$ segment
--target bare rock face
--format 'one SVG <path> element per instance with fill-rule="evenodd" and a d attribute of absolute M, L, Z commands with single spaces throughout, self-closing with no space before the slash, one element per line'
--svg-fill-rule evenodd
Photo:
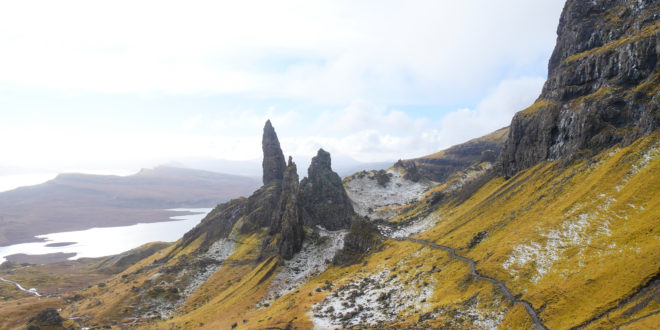
<path fill-rule="evenodd" d="M 329 153 L 320 148 L 317 154 L 313 159 L 308 170 L 308 177 L 304 178 L 301 183 L 301 199 L 306 222 L 311 226 L 320 225 L 329 230 L 349 229 L 354 212 L 351 202 L 344 189 L 341 178 L 331 168 L 331 158 Z"/>
<path fill-rule="evenodd" d="M 299 190 L 299 179 L 296 165 L 290 157 L 288 165 L 284 174 L 279 210 L 281 215 L 278 221 L 274 221 L 271 230 L 279 231 L 280 235 L 277 244 L 277 249 L 279 254 L 286 259 L 292 258 L 295 253 L 299 252 L 302 247 L 304 236 L 302 213 L 298 198 Z"/>
<path fill-rule="evenodd" d="M 299 179 L 296 165 L 289 156 L 289 162 L 283 176 L 280 198 L 276 209 L 273 209 L 269 231 L 269 236 L 264 242 L 261 255 L 263 259 L 269 255 L 276 254 L 285 259 L 291 259 L 302 247 L 304 236 L 304 226 L 299 198 Z"/>
<path fill-rule="evenodd" d="M 512 121 L 507 141 L 500 155 L 501 166 L 505 176 L 511 176 L 521 170 L 546 160 L 569 159 L 597 152 L 619 143 L 628 144 L 640 137 L 650 134 L 660 127 L 660 17 L 660 2 L 651 0 L 598 0 L 592 1 L 568 0 L 562 13 L 558 29 L 557 43 L 548 66 L 548 79 L 538 100 L 533 106 L 516 114 Z"/>
<path fill-rule="evenodd" d="M 284 173 L 286 166 L 285 160 L 280 145 L 277 135 L 269 119 L 265 125 L 263 130 L 262 147 L 264 156 L 262 164 L 263 172 L 263 183 L 266 185 L 274 181 L 283 179 Z"/>

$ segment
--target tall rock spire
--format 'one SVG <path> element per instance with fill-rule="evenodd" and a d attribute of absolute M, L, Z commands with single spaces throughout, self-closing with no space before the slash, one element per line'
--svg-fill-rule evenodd
<path fill-rule="evenodd" d="M 264 156 L 262 165 L 263 171 L 263 182 L 265 185 L 276 180 L 282 181 L 286 167 L 285 159 L 276 133 L 269 119 L 267 121 L 263 129 L 262 148 Z"/>

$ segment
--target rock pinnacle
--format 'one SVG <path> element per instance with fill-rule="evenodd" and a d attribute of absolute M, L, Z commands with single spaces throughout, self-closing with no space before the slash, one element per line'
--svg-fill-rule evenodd
<path fill-rule="evenodd" d="M 265 185 L 276 180 L 282 181 L 286 167 L 284 156 L 276 133 L 269 119 L 267 120 L 263 129 L 262 148 L 264 156 L 262 165 L 263 171 L 263 183 Z"/>

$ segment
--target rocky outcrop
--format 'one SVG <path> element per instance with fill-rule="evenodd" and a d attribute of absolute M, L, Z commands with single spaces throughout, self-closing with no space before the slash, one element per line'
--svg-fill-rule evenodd
<path fill-rule="evenodd" d="M 263 183 L 266 185 L 274 181 L 281 181 L 283 178 L 286 165 L 277 135 L 269 119 L 267 121 L 263 129 L 262 148 L 264 156 L 262 164 L 263 172 Z"/>
<path fill-rule="evenodd" d="M 269 245 L 273 245 L 278 255 L 286 259 L 291 259 L 295 253 L 299 252 L 302 247 L 304 236 L 304 227 L 301 208 L 298 198 L 299 190 L 299 179 L 296 165 L 289 156 L 289 161 L 283 177 L 282 186 L 282 191 L 277 211 L 273 215 L 269 233 L 273 239 L 265 244 L 267 251 Z"/>
<path fill-rule="evenodd" d="M 534 105 L 514 116 L 508 138 L 500 157 L 503 174 L 509 176 L 545 160 L 570 159 L 582 155 L 586 156 L 619 143 L 627 144 L 642 136 L 648 135 L 660 127 L 660 39 L 660 3 L 652 0 L 587 1 L 569 0 L 565 6 L 559 23 L 557 43 L 548 66 L 548 79 L 539 98 Z"/>
<path fill-rule="evenodd" d="M 305 222 L 311 226 L 319 225 L 329 230 L 336 230 L 345 228 L 349 228 L 354 212 L 351 202 L 344 189 L 341 178 L 331 168 L 331 158 L 329 153 L 320 148 L 317 154 L 313 159 L 308 170 L 308 177 L 304 178 L 301 183 L 301 199 L 305 218 Z"/>
<path fill-rule="evenodd" d="M 336 265 L 347 265 L 356 263 L 360 261 L 364 255 L 380 244 L 384 238 L 375 224 L 370 221 L 363 218 L 356 218 L 351 225 L 350 230 L 344 238 L 344 245 L 342 249 L 337 252 L 333 259 L 333 263 Z"/>

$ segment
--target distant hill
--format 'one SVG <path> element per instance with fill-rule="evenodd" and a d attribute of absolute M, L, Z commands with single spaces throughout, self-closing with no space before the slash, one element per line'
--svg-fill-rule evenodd
<path fill-rule="evenodd" d="M 499 155 L 509 132 L 509 128 L 505 127 L 483 136 L 432 154 L 414 159 L 402 161 L 405 167 L 409 167 L 410 163 L 414 163 L 421 175 L 427 178 L 438 182 L 442 182 L 448 179 L 454 173 L 484 161 L 490 162 L 494 162 Z"/>
<path fill-rule="evenodd" d="M 260 184 L 259 178 L 223 174 L 200 170 L 162 166 L 152 169 L 144 169 L 131 176 L 95 175 L 72 173 L 58 175 L 55 179 L 38 185 L 20 188 L 0 193 L 0 245 L 5 245 L 33 240 L 34 235 L 65 231 L 78 230 L 96 227 L 129 225 L 140 222 L 149 222 L 166 220 L 171 213 L 163 209 L 182 207 L 211 207 L 239 196 L 250 195 Z"/>
<path fill-rule="evenodd" d="M 215 172 L 228 173 L 246 176 L 261 177 L 262 173 L 262 163 L 260 159 L 236 161 L 238 160 L 232 160 L 205 158 L 192 158 L 188 159 L 183 159 L 178 162 L 168 163 L 175 167 L 192 168 Z M 332 167 L 341 177 L 345 177 L 360 171 L 367 170 L 376 170 L 388 168 L 394 163 L 394 159 L 385 161 L 375 162 L 361 162 L 349 156 L 340 154 L 333 156 Z M 292 155 L 299 168 L 303 170 L 301 173 L 304 177 L 304 169 L 309 168 L 311 156 Z"/>

